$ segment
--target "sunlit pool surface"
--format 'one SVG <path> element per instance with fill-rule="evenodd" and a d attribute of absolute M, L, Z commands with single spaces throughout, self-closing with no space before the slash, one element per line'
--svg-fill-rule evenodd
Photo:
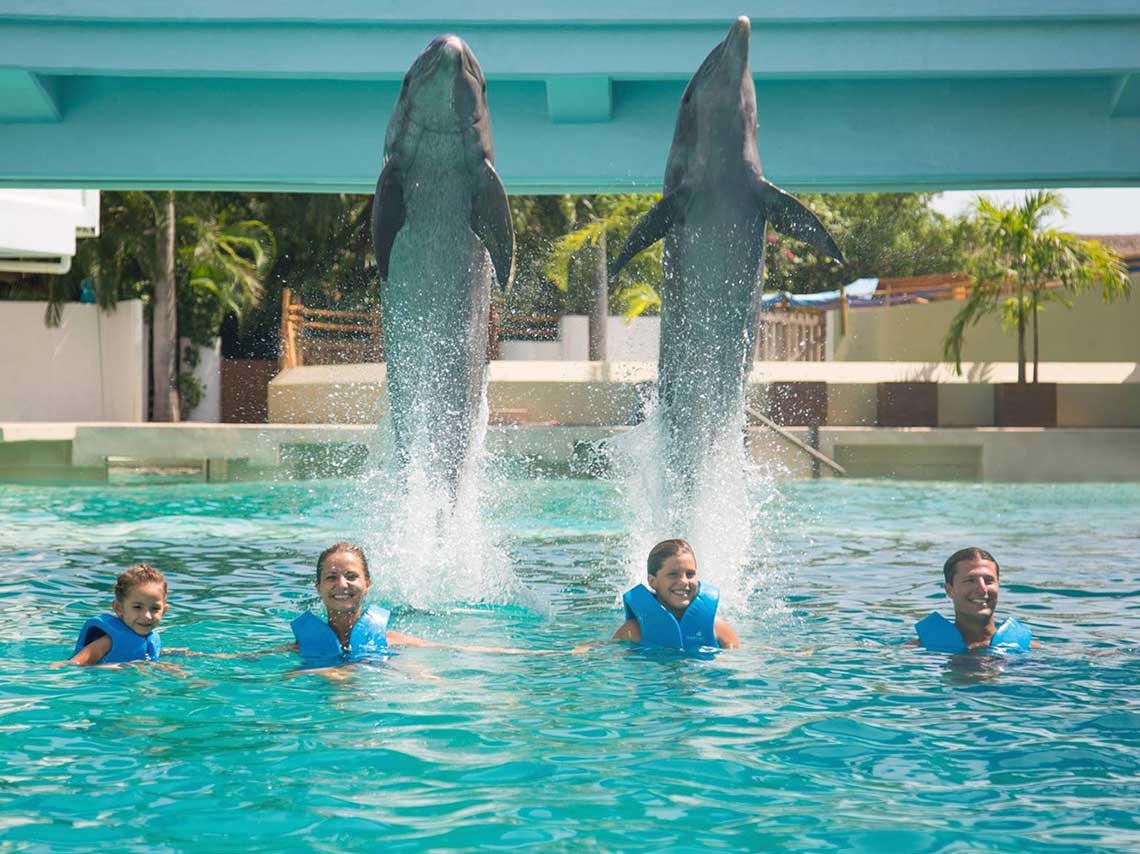
<path fill-rule="evenodd" d="M 337 679 L 301 672 L 289 654 L 251 660 L 177 659 L 181 673 L 147 667 L 48 670 L 46 664 L 66 656 L 83 618 L 105 610 L 116 570 L 143 558 L 167 571 L 172 607 L 163 625 L 164 645 L 235 653 L 287 642 L 290 618 L 313 602 L 311 561 L 325 544 L 359 534 L 366 521 L 349 481 L 228 486 L 0 487 L 0 850 L 7 851 L 598 851 L 1121 851 L 1140 847 L 1140 487 L 823 482 L 782 484 L 778 524 L 763 524 L 755 571 L 768 579 L 762 595 L 733 618 L 747 647 L 709 660 L 605 645 L 584 655 L 499 656 L 434 649 L 407 651 L 383 665 L 355 666 Z M 494 521 L 514 569 L 544 607 L 473 607 L 479 591 L 456 590 L 453 606 L 417 611 L 395 602 L 394 628 L 431 639 L 565 651 L 579 641 L 608 636 L 621 620 L 614 593 L 623 584 L 626 537 L 612 487 L 601 481 L 549 478 L 512 481 Z M 1045 646 L 1026 658 L 948 657 L 901 646 L 916 619 L 945 604 L 938 569 L 948 552 L 970 543 L 989 547 L 1003 562 L 1001 609 L 1031 625 Z"/>

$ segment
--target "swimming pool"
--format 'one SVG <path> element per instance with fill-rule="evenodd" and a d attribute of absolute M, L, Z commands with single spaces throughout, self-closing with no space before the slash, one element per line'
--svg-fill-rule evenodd
<path fill-rule="evenodd" d="M 177 659 L 184 673 L 44 667 L 67 654 L 82 619 L 105 609 L 116 570 L 144 557 L 166 571 L 172 607 L 163 624 L 164 645 L 235 652 L 288 641 L 290 617 L 313 601 L 310 561 L 335 538 L 360 536 L 367 519 L 351 481 L 220 486 L 0 487 L 0 733 L 0 850 L 288 851 L 687 851 L 779 849 L 796 851 L 1120 850 L 1140 846 L 1140 486 L 994 485 L 822 481 L 778 484 L 778 523 L 759 526 L 754 571 L 764 579 L 752 601 L 733 615 L 746 648 L 707 660 L 606 645 L 583 656 L 492 656 L 435 649 L 405 651 L 386 665 L 355 668 L 341 681 L 298 672 L 290 655 L 255 660 Z M 624 584 L 627 531 L 613 486 L 601 480 L 516 477 L 504 491 L 493 521 L 511 567 L 535 600 L 528 607 L 463 605 L 480 597 L 459 578 L 452 603 L 417 610 L 397 603 L 393 627 L 425 637 L 558 650 L 611 633 L 621 620 L 614 593 Z M 989 547 L 1003 563 L 1002 608 L 1030 624 L 1046 646 L 1026 659 L 948 658 L 901 646 L 914 620 L 943 605 L 939 566 L 948 552 L 967 543 Z M 381 578 L 402 568 L 373 566 Z"/>

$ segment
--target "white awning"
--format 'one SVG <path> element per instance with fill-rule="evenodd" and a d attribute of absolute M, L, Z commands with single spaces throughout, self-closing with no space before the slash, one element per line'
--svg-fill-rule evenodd
<path fill-rule="evenodd" d="M 55 273 L 67 273 L 76 250 L 76 238 L 94 236 L 99 233 L 99 192 L 95 190 L 30 190 L 0 189 L 0 271 Z"/>

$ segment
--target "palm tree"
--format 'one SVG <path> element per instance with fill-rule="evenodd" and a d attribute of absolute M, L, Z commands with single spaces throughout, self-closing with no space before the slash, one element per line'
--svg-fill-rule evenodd
<path fill-rule="evenodd" d="M 1055 191 L 1043 190 L 1028 194 L 1020 204 L 1000 206 L 981 196 L 975 203 L 975 217 L 982 231 L 984 252 L 978 263 L 977 281 L 964 307 L 953 320 L 944 340 L 944 354 L 961 373 L 961 355 L 966 330 L 987 314 L 999 313 L 1005 327 L 1016 325 L 1018 336 L 1018 383 L 1026 383 L 1026 326 L 1031 320 L 1033 336 L 1033 383 L 1038 381 L 1039 353 L 1038 315 L 1044 302 L 1059 302 L 1071 308 L 1071 296 L 1087 291 L 1100 282 L 1105 302 L 1130 294 L 1130 279 L 1121 258 L 1110 247 L 1044 226 L 1049 217 L 1066 214 L 1064 197 Z"/>
<path fill-rule="evenodd" d="M 175 192 L 104 192 L 101 237 L 81 243 L 76 268 L 94 281 L 98 302 L 109 309 L 123 293 L 151 297 L 152 330 L 151 371 L 154 389 L 153 421 L 180 421 L 178 386 L 179 303 L 190 298 L 199 310 L 181 319 L 182 335 L 195 339 L 216 338 L 223 318 L 230 312 L 240 317 L 261 300 L 264 279 L 272 267 L 276 251 L 274 237 L 267 225 L 256 220 L 229 221 L 224 200 L 212 194 L 196 194 L 177 198 L 190 212 L 178 218 Z M 58 305 L 49 309 L 48 323 L 58 322 Z"/>
<path fill-rule="evenodd" d="M 620 247 L 633 226 L 659 199 L 659 195 L 624 194 L 581 197 L 575 208 L 573 197 L 565 197 L 570 208 L 570 222 L 586 219 L 584 224 L 554 241 L 544 271 L 548 278 L 561 290 L 568 291 L 571 261 L 588 248 L 592 250 L 590 317 L 590 360 L 605 360 L 605 326 L 608 315 L 609 292 L 607 251 L 610 244 L 608 237 L 613 237 L 612 245 Z M 631 282 L 615 294 L 623 305 L 628 320 L 650 308 L 660 305 L 660 296 L 648 280 L 647 272 L 656 271 L 656 279 L 660 276 L 661 246 L 657 245 L 650 251 L 644 253 L 639 265 L 629 264 L 625 278 Z"/>

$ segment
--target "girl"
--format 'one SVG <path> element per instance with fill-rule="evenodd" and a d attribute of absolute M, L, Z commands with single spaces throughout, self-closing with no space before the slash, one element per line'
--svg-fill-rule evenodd
<path fill-rule="evenodd" d="M 727 649 L 738 648 L 738 636 L 728 623 L 716 615 L 719 598 L 719 591 L 710 584 L 699 582 L 695 554 L 689 542 L 679 538 L 662 541 L 652 548 L 647 559 L 646 585 L 639 584 L 625 593 L 623 599 L 627 618 L 612 639 L 634 641 L 648 644 L 687 649 L 716 646 Z"/>
<path fill-rule="evenodd" d="M 111 613 L 89 619 L 82 628 L 76 643 L 73 656 L 63 664 L 86 665 L 118 663 L 140 660 L 157 661 L 161 653 L 161 641 L 156 631 L 167 609 L 167 583 L 162 573 L 144 562 L 132 566 L 117 576 Z"/>

